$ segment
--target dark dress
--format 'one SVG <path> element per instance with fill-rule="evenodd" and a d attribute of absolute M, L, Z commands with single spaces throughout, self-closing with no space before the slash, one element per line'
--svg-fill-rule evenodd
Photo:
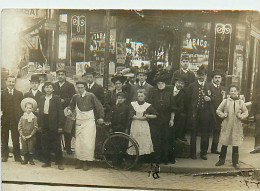
<path fill-rule="evenodd" d="M 173 148 L 175 140 L 174 134 L 174 129 L 173 127 L 169 127 L 169 122 L 171 118 L 171 113 L 174 112 L 174 102 L 173 97 L 171 93 L 165 89 L 164 90 L 160 90 L 156 88 L 152 93 L 152 104 L 154 108 L 157 112 L 157 118 L 151 126 L 151 131 L 152 139 L 154 147 L 155 154 L 154 159 L 156 163 L 162 162 L 166 163 L 171 162 L 175 163 L 175 156 Z"/>

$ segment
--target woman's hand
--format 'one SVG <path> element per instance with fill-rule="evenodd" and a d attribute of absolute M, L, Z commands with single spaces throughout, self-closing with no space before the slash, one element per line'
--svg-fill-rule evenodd
<path fill-rule="evenodd" d="M 223 117 L 226 118 L 228 117 L 228 113 L 224 113 Z"/>
<path fill-rule="evenodd" d="M 102 125 L 104 122 L 105 121 L 101 118 L 97 120 L 97 123 L 100 125 Z"/>

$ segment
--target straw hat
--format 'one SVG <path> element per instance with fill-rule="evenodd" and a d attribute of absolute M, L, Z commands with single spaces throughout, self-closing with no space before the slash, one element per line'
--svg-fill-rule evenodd
<path fill-rule="evenodd" d="M 21 104 L 20 104 L 23 111 L 25 111 L 25 106 L 27 103 L 31 103 L 33 106 L 33 110 L 31 111 L 36 111 L 37 107 L 37 101 L 36 103 L 35 99 L 31 98 L 27 97 L 29 98 L 24 98 L 21 102 Z"/>

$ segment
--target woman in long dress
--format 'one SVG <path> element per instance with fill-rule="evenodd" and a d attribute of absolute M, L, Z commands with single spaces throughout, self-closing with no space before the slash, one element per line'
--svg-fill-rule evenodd
<path fill-rule="evenodd" d="M 139 155 L 146 155 L 150 154 L 154 151 L 151 137 L 150 128 L 148 121 L 148 119 L 156 118 L 156 112 L 153 107 L 149 103 L 145 102 L 146 95 L 145 94 L 145 90 L 141 89 L 137 92 L 138 101 L 131 102 L 130 114 L 130 119 L 132 119 L 132 121 L 130 131 L 130 136 L 132 136 L 137 142 L 139 146 Z M 129 155 L 135 155 L 134 151 L 130 148 L 128 152 Z"/>
<path fill-rule="evenodd" d="M 239 162 L 238 164 L 239 154 L 239 145 L 242 144 L 243 140 L 243 129 L 241 120 L 246 118 L 248 115 L 248 111 L 245 104 L 243 100 L 239 99 L 239 88 L 236 86 L 232 85 L 229 90 L 230 97 L 228 98 L 223 100 L 221 104 L 219 106 L 216 112 L 219 117 L 224 119 L 222 123 L 220 136 L 219 143 L 222 144 L 221 152 L 219 157 L 219 161 L 216 164 L 216 166 L 220 166 L 224 164 L 227 152 L 227 149 L 228 145 L 232 145 L 232 163 L 235 168 L 239 168 Z"/>

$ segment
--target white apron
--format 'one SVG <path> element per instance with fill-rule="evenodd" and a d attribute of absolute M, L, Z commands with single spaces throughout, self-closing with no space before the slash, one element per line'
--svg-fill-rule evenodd
<path fill-rule="evenodd" d="M 75 147 L 75 154 L 77 159 L 84 161 L 93 161 L 94 159 L 95 142 L 96 136 L 96 129 L 95 118 L 93 110 L 87 111 L 80 111 L 76 105 L 76 120 Z"/>
<path fill-rule="evenodd" d="M 139 120 L 132 120 L 130 134 L 130 136 L 134 138 L 137 142 L 139 146 L 139 155 L 152 154 L 150 153 L 154 152 L 153 145 L 151 138 L 151 136 L 149 124 L 147 120 L 143 121 Z M 138 102 L 132 102 L 131 104 L 136 112 L 136 116 L 141 117 L 143 116 L 143 114 L 151 104 L 145 102 L 143 105 L 139 105 Z M 134 155 L 135 154 L 134 149 L 132 146 L 128 151 L 129 156 L 130 155 Z M 129 141 L 129 147 L 131 146 Z"/>

